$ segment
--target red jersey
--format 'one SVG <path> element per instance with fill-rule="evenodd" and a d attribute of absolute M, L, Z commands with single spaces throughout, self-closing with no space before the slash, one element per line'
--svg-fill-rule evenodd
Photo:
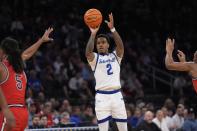
<path fill-rule="evenodd" d="M 3 92 L 8 104 L 20 104 L 25 105 L 25 98 L 26 86 L 27 80 L 26 75 L 24 71 L 21 73 L 16 73 L 13 68 L 9 63 L 7 60 L 5 60 L 1 63 L 5 66 L 6 71 L 7 69 L 8 74 L 6 80 L 4 80 L 4 81 L 0 83 L 1 88 Z"/>
<path fill-rule="evenodd" d="M 197 94 L 197 78 L 193 79 L 192 80 L 193 86 Z"/>

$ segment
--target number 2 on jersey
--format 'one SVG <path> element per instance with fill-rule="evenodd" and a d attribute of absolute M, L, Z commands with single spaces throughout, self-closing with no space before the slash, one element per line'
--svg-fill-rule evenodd
<path fill-rule="evenodd" d="M 113 73 L 111 64 L 107 64 L 106 66 L 107 70 L 107 74 L 110 75 L 114 74 Z"/>
<path fill-rule="evenodd" d="M 20 90 L 22 89 L 22 84 L 21 75 L 20 74 L 16 74 L 15 76 L 16 84 L 17 89 Z"/>

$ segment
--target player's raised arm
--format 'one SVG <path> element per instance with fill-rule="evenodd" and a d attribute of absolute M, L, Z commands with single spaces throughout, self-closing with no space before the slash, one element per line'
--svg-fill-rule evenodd
<path fill-rule="evenodd" d="M 166 53 L 165 62 L 166 68 L 170 70 L 185 71 L 190 71 L 190 67 L 188 62 L 174 62 L 174 58 L 173 60 L 172 54 L 174 49 L 174 44 L 175 40 L 174 39 L 172 40 L 168 38 L 166 41 Z"/>
<path fill-rule="evenodd" d="M 86 54 L 85 52 L 86 57 L 89 62 L 93 61 L 95 56 L 94 55 L 93 51 L 94 49 L 94 44 L 96 35 L 99 29 L 99 27 L 98 27 L 94 29 L 89 27 L 91 32 L 91 34 L 86 47 Z"/>
<path fill-rule="evenodd" d="M 112 13 L 110 14 L 109 15 L 109 21 L 106 20 L 105 22 L 106 22 L 113 35 L 114 40 L 116 45 L 116 50 L 117 56 L 122 58 L 124 53 L 124 47 L 123 42 L 119 34 L 116 30 L 114 26 L 114 22 L 113 15 Z"/>
<path fill-rule="evenodd" d="M 24 61 L 30 59 L 35 53 L 41 45 L 41 44 L 46 42 L 53 41 L 53 39 L 49 37 L 50 34 L 53 30 L 53 28 L 48 28 L 40 39 L 35 43 L 24 51 L 23 52 L 21 56 Z"/>

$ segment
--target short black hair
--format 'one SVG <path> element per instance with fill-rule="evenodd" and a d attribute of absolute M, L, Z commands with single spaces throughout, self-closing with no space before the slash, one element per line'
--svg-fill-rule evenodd
<path fill-rule="evenodd" d="M 110 39 L 108 35 L 104 34 L 101 34 L 97 35 L 97 36 L 95 40 L 97 41 L 97 39 L 103 37 L 104 39 L 105 37 L 108 43 L 109 45 L 110 43 Z"/>

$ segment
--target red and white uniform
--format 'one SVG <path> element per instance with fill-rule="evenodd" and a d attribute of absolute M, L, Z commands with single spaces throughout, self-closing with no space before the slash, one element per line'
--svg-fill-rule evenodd
<path fill-rule="evenodd" d="M 197 78 L 193 78 L 192 80 L 193 86 L 197 94 Z"/>
<path fill-rule="evenodd" d="M 28 111 L 26 107 L 25 106 L 25 96 L 27 79 L 24 71 L 21 73 L 16 73 L 13 68 L 6 59 L 2 63 L 3 67 L 4 66 L 7 73 L 7 78 L 3 81 L 0 84 L 0 88 L 1 88 L 3 92 L 7 102 L 10 109 L 14 115 L 15 116 L 16 126 L 13 130 L 14 131 L 24 131 L 28 123 Z M 0 131 L 5 131 L 6 127 L 6 121 L 4 118 L 2 113 L 0 113 Z"/>

